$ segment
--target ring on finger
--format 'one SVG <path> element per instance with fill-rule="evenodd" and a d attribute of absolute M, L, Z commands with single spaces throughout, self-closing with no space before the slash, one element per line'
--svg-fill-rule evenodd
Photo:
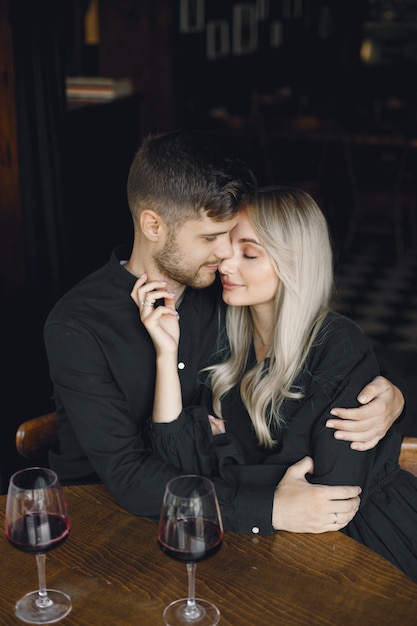
<path fill-rule="evenodd" d="M 337 524 L 338 522 L 338 514 L 336 513 L 334 513 L 334 524 Z"/>
<path fill-rule="evenodd" d="M 144 306 L 152 307 L 154 306 L 154 302 L 146 300 L 147 299 L 145 299 L 141 301 L 141 305 Z"/>

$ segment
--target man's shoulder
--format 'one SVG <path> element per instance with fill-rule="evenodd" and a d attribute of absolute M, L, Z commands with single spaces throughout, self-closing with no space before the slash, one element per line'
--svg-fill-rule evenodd
<path fill-rule="evenodd" d="M 121 266 L 114 252 L 109 261 L 83 278 L 60 297 L 51 310 L 46 321 L 46 325 L 66 320 L 77 320 L 87 317 L 94 317 L 99 312 L 103 313 L 110 307 L 114 307 L 116 302 L 121 299 L 127 300 L 134 283 L 135 278 Z"/>

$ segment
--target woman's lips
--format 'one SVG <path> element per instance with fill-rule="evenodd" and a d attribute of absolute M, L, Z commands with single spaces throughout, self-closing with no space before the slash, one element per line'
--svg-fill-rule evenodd
<path fill-rule="evenodd" d="M 222 283 L 223 289 L 228 290 L 232 290 L 241 287 L 241 285 L 229 282 L 222 279 Z"/>

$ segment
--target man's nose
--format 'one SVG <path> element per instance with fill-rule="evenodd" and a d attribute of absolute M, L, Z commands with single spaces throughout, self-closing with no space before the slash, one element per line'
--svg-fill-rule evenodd
<path fill-rule="evenodd" d="M 232 245 L 230 241 L 229 235 L 226 235 L 222 240 L 216 248 L 215 253 L 216 257 L 221 260 L 231 258 L 233 255 L 233 250 Z"/>

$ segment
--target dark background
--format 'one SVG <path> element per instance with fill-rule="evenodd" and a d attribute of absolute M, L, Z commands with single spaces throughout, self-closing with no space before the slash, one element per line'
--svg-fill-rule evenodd
<path fill-rule="evenodd" d="M 14 434 L 19 422 L 54 408 L 41 330 L 47 314 L 60 295 L 86 274 L 103 264 L 117 244 L 131 240 L 132 231 L 125 190 L 128 168 L 142 136 L 183 126 L 214 132 L 227 150 L 238 153 L 253 168 L 261 184 L 294 182 L 314 193 L 328 216 L 335 244 L 341 308 L 361 322 L 360 302 L 380 275 L 385 290 L 375 297 L 382 305 L 390 294 L 383 271 L 399 270 L 408 261 L 409 275 L 387 333 L 366 328 L 377 348 L 406 380 L 410 389 L 409 416 L 401 427 L 406 434 L 417 435 L 416 369 L 417 353 L 415 323 L 410 329 L 408 345 L 399 347 L 397 330 L 409 322 L 399 312 L 416 313 L 417 268 L 415 264 L 415 148 L 406 143 L 417 134 L 417 1 L 327 0 L 274 0 L 246 3 L 243 14 L 232 0 L 96 0 L 98 40 L 88 39 L 85 17 L 92 8 L 89 0 L 0 0 L 0 311 L 2 379 L 0 466 L 4 487 L 10 474 L 26 462 L 15 453 Z M 65 99 L 65 78 L 76 74 L 132 79 L 133 94 L 107 103 L 76 106 Z M 352 276 L 362 275 L 354 293 L 345 289 Z M 370 266 L 363 248 L 376 251 Z"/>

